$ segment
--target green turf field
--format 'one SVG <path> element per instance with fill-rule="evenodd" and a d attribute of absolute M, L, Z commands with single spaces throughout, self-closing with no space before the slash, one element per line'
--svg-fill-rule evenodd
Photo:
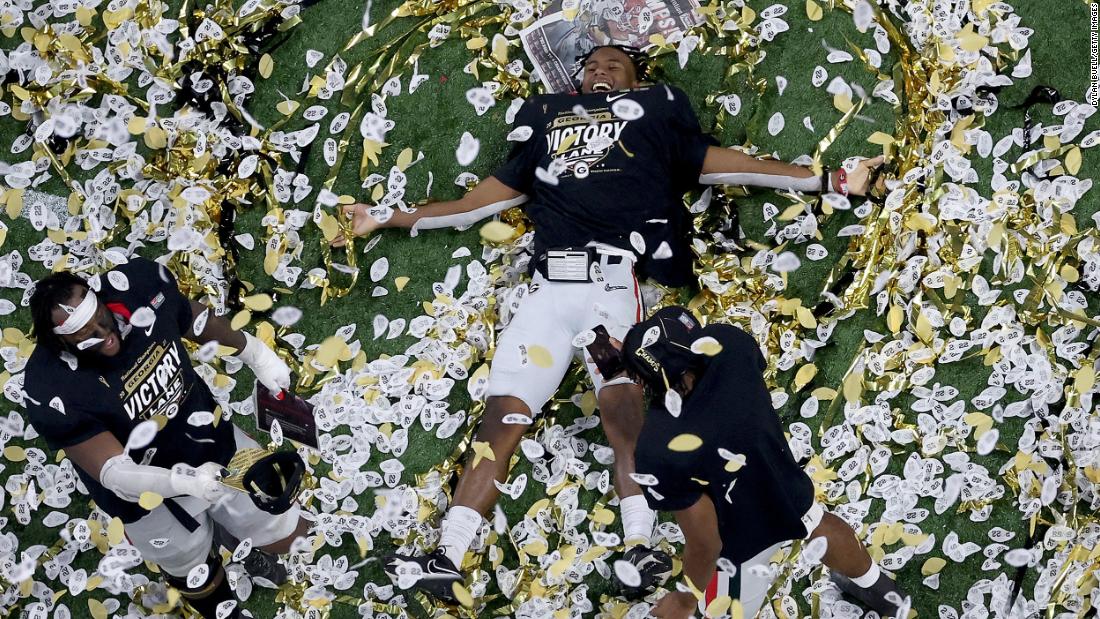
<path fill-rule="evenodd" d="M 741 73 L 725 79 L 731 63 L 725 56 L 695 52 L 682 70 L 673 52 L 657 61 L 657 75 L 688 92 L 705 130 L 713 130 L 724 145 L 752 144 L 787 161 L 808 153 L 841 116 L 824 86 L 814 87 L 809 81 L 816 65 L 872 92 L 876 77 L 857 62 L 828 64 L 822 39 L 835 48 L 875 48 L 873 37 L 855 30 L 850 12 L 825 9 L 823 20 L 810 21 L 803 0 L 779 0 L 791 29 L 759 47 L 767 54 L 752 72 L 766 87 L 755 89 Z M 452 181 L 463 171 L 487 177 L 507 154 L 505 112 L 512 96 L 505 97 L 481 117 L 466 100 L 466 92 L 494 74 L 483 67 L 480 81 L 462 70 L 479 52 L 467 48 L 473 28 L 419 54 L 419 71 L 429 77 L 414 94 L 407 94 L 412 66 L 398 66 L 403 94 L 387 97 L 388 117 L 396 123 L 371 171 L 386 175 L 405 147 L 425 157 L 408 168 L 407 202 L 423 200 L 432 173 L 431 199 L 452 199 L 463 193 Z M 278 295 L 277 304 L 302 308 L 306 315 L 292 330 L 303 335 L 306 346 L 319 344 L 345 325 L 354 324 L 367 360 L 401 353 L 418 339 L 406 333 L 392 339 L 373 337 L 371 323 L 376 315 L 410 320 L 421 315 L 450 266 L 481 257 L 481 241 L 476 230 L 427 232 L 416 237 L 390 230 L 357 262 L 364 271 L 351 295 L 322 302 L 317 288 Z M 270 54 L 275 68 L 268 79 L 259 78 L 247 108 L 261 125 L 270 126 L 284 117 L 275 107 L 285 96 L 296 99 L 307 74 L 316 74 L 338 53 L 351 66 L 363 61 L 365 69 L 393 48 L 384 47 L 424 19 L 409 17 L 382 22 L 399 4 L 394 0 L 378 0 L 369 8 L 376 34 L 343 54 L 340 48 L 361 30 L 364 4 L 342 0 L 322 0 L 301 12 L 301 21 Z M 1079 0 L 1011 0 L 1022 26 L 1035 29 L 1029 44 L 1034 73 L 999 92 L 1000 109 L 983 123 L 995 142 L 1023 125 L 1023 110 L 1014 109 L 1039 83 L 1056 88 L 1064 98 L 1082 102 L 1089 84 L 1089 5 Z M 922 585 L 921 567 L 929 557 L 944 557 L 943 538 L 955 531 L 961 541 L 987 546 L 989 529 L 1001 527 L 1017 534 L 1011 548 L 1021 546 L 1029 531 L 1014 492 L 1006 487 L 1006 496 L 993 502 L 988 521 L 974 522 L 953 507 L 920 523 L 921 532 L 937 536 L 934 549 L 909 560 L 896 574 L 922 617 L 934 617 L 940 604 L 959 609 L 978 580 L 1017 575 L 1002 559 L 998 568 L 983 571 L 980 551 L 959 564 L 948 559 L 937 590 Z M 874 298 L 864 308 L 840 322 L 827 345 L 816 355 L 817 378 L 778 412 L 787 423 L 804 422 L 814 431 L 814 450 L 820 453 L 820 432 L 844 419 L 824 401 L 817 416 L 801 420 L 798 408 L 813 387 L 839 390 L 867 329 L 890 335 L 885 318 L 876 314 Z M 828 259 L 806 261 L 791 275 L 785 296 L 814 307 L 831 269 L 850 244 L 836 233 L 860 219 L 850 210 L 822 218 L 820 228 Z M 12 450 L 0 465 L 8 499 L 0 492 L 0 530 L 16 552 L 58 543 L 59 531 L 40 522 L 52 509 L 41 505 L 27 526 L 16 521 L 12 497 L 21 488 L 10 479 L 26 466 Z M 880 99 L 873 99 L 826 152 L 823 161 L 835 167 L 847 156 L 875 156 L 882 148 L 866 141 L 875 131 L 899 135 L 897 112 Z M 452 453 L 466 428 L 445 440 L 412 424 L 401 481 L 408 484 Z M 318 138 L 299 171 L 309 177 L 315 192 L 295 207 L 309 212 L 330 170 L 320 151 L 331 117 L 352 108 L 381 88 L 381 79 L 347 104 L 339 94 L 321 104 L 329 109 Z M 257 249 L 240 253 L 240 276 L 264 292 L 282 286 L 263 272 L 264 209 L 241 210 L 235 230 L 254 234 Z M 956 386 L 968 413 L 975 411 L 969 400 L 986 388 L 991 370 L 979 354 L 941 368 L 932 382 Z M 734 201 L 748 240 L 773 245 L 763 213 L 765 202 L 784 210 L 791 201 L 766 190 Z M 996 424 L 1001 436 L 998 449 L 987 456 L 973 456 L 997 481 L 1024 430 L 1024 419 L 1010 418 Z M 101 589 L 73 596 L 40 566 L 32 578 L 61 595 L 74 617 L 93 616 L 87 599 L 119 599 L 123 615 L 130 598 Z M 332 191 L 367 200 L 358 172 L 363 144 L 355 128 Z M 24 217 L 0 217 L 9 230 L 0 250 L 24 255 L 46 236 Z M 301 229 L 302 249 L 296 264 L 306 270 L 322 265 L 322 232 L 309 222 Z M 15 156 L 6 149 L 26 127 L 9 114 L 0 118 L 1 161 L 16 163 L 29 159 L 30 150 Z M 533 480 L 519 499 L 500 503 L 510 522 L 516 523 L 547 490 Z M 571 377 L 561 391 L 556 423 L 567 426 L 582 413 L 567 398 L 591 388 Z M 285 607 L 270 590 L 258 588 L 244 605 L 256 617 L 273 617 Z M 1078 230 L 1095 232 L 1096 194 L 1088 192 L 1070 213 Z M 909 386 L 890 403 L 899 424 L 917 424 L 916 397 Z M 360 599 L 366 585 L 387 583 L 376 562 L 365 565 L 350 589 L 335 594 Z M 464 130 L 481 140 L 480 154 L 469 167 L 458 166 L 454 154 Z M 988 199 L 994 163 L 971 152 L 969 159 L 981 180 L 970 186 Z M 594 573 L 585 580 L 592 604 L 613 614 L 606 581 Z M 743 103 L 740 113 L 717 126 L 719 105 L 707 96 L 738 93 Z M 353 564 L 361 559 L 354 540 L 345 535 L 341 546 L 322 546 L 314 557 L 346 555 Z M 966 286 L 957 294 L 972 315 L 968 329 L 974 329 L 988 310 Z M 499 33 L 501 8 L 488 2 L 480 13 L 482 34 Z M 448 397 L 450 411 L 474 410 L 462 381 Z M 29 329 L 29 313 L 23 307 L 0 318 L 3 328 Z M 912 446 L 894 444 L 889 474 L 899 475 Z M 371 282 L 365 270 L 382 255 L 389 259 L 389 272 L 380 282 Z M 339 599 L 326 609 L 332 618 L 359 616 L 354 603 Z M 79 554 L 72 566 L 93 573 L 102 556 L 94 550 Z M 1084 147 L 1078 178 L 1091 178 L 1098 155 Z M 35 190 L 68 199 L 66 187 L 56 175 Z M 46 449 L 43 442 L 2 435 L 0 446 Z M 481 609 L 480 616 L 506 614 L 507 601 L 498 597 Z M 1048 105 L 1035 107 L 1035 123 L 1061 123 Z M 769 135 L 768 122 L 775 112 L 783 112 L 787 127 L 777 135 Z M 21 601 L 0 611 L 0 616 L 18 616 L 34 599 L 25 595 Z M 776 388 L 792 392 L 793 370 L 772 376 Z M 36 280 L 48 272 L 42 265 L 25 258 L 22 270 Z M 78 497 L 64 512 L 75 518 L 87 517 L 87 504 Z M 251 377 L 246 370 L 233 394 L 237 401 L 248 396 Z M 358 500 L 359 515 L 374 514 L 375 502 L 369 492 Z M 20 306 L 23 290 L 0 287 L 0 297 Z M 11 51 L 23 40 L 19 32 L 0 38 L 0 49 Z M 153 258 L 167 251 L 163 243 L 149 243 L 137 252 Z M 384 532 L 375 538 L 373 556 L 394 548 Z M 1032 600 L 1038 571 L 1028 569 L 1023 595 Z M 865 526 L 879 522 L 884 501 L 874 500 Z M 1012 306 L 1011 289 L 1032 287 L 1034 279 L 1006 287 L 1000 299 Z M 325 54 L 314 70 L 305 67 L 307 49 Z M 816 611 L 801 593 L 795 594 L 802 617 Z M 375 452 L 363 469 L 373 471 L 390 455 Z M 600 497 L 593 491 L 581 492 L 581 507 L 591 508 Z M 587 441 L 606 443 L 598 427 L 580 434 Z M 996 283 L 990 252 L 979 271 Z M 503 542 L 505 566 L 515 567 L 519 559 Z M 460 247 L 470 247 L 473 257 L 456 261 L 451 254 Z M 1096 294 L 1086 293 L 1089 317 L 1097 314 Z M 1046 337 L 1059 325 L 1053 317 L 1043 319 Z M 514 472 L 532 474 L 531 465 L 522 457 Z M 1100 128 L 1095 116 L 1087 121 L 1082 136 Z M 284 129 L 307 127 L 299 113 Z M 1010 387 L 1004 403 L 1027 398 Z M 774 3 L 745 1 L 758 13 Z M 1017 146 L 1002 158 L 1011 164 L 1022 151 Z M 69 170 L 79 180 L 93 176 L 70 165 Z M 0 414 L 21 410 L 5 399 Z M 1047 548 L 1044 562 L 1068 547 Z M 389 289 L 385 296 L 370 295 L 376 284 Z M 892 52 L 883 58 L 886 67 L 900 59 Z M 332 462 L 317 465 L 319 475 L 328 474 Z M 918 506 L 932 510 L 933 498 L 922 498 Z M 13 102 L 12 90 L 5 85 L 2 101 Z M 1083 497 L 1072 506 L 1087 512 L 1088 502 Z M 905 545 L 895 540 L 883 550 L 893 552 Z M 684 300 L 693 298 L 698 289 L 679 291 Z M 804 258 L 806 243 L 789 248 Z M 518 44 L 509 49 L 512 58 L 523 57 Z M 402 276 L 409 280 L 400 292 L 394 281 Z M 416 44 L 426 39 L 415 31 L 408 39 Z M 781 76 L 788 82 L 781 94 L 775 80 Z M 176 15 L 179 2 L 172 0 L 167 15 Z M 1045 508 L 1042 517 L 1048 525 L 1054 510 Z M 799 593 L 809 582 L 804 578 L 793 585 Z M 814 131 L 802 127 L 803 116 L 811 119 Z M 0 372 L 0 384 L 18 372 Z M 351 433 L 346 423 L 333 433 Z M 828 463 L 835 470 L 844 460 Z"/>

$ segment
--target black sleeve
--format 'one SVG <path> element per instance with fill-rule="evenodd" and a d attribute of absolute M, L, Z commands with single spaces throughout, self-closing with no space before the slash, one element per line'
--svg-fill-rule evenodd
<path fill-rule="evenodd" d="M 696 483 L 690 480 L 671 484 L 665 482 L 659 483 L 656 487 L 644 489 L 647 502 L 652 509 L 659 511 L 673 512 L 689 508 L 697 502 L 702 495 Z"/>
<path fill-rule="evenodd" d="M 43 383 L 39 373 L 28 374 L 26 406 L 29 422 L 44 439 L 49 447 L 55 451 L 81 443 L 100 433 L 109 431 L 98 415 L 94 414 L 88 407 L 100 399 L 93 389 L 80 388 L 81 381 L 66 380 L 52 383 L 50 387 Z M 64 412 L 50 405 L 54 398 L 58 399 Z"/>
<path fill-rule="evenodd" d="M 682 473 L 680 467 L 669 466 L 668 460 L 659 460 L 651 454 L 645 452 L 643 448 L 636 452 L 635 468 L 639 475 L 653 475 L 658 483 L 654 486 L 642 488 L 647 502 L 652 509 L 660 511 L 677 511 L 688 508 L 696 502 L 702 494 L 698 483 Z"/>
<path fill-rule="evenodd" d="M 544 126 L 542 115 L 537 109 L 536 99 L 531 98 L 518 110 L 512 128 L 527 126 L 534 131 L 527 141 L 514 143 L 507 162 L 495 171 L 493 176 L 508 187 L 525 194 L 530 194 L 535 178 L 535 171 L 543 154 Z"/>
<path fill-rule="evenodd" d="M 707 150 L 711 145 L 718 145 L 717 140 L 703 132 L 689 99 L 683 91 L 674 87 L 669 87 L 674 97 L 670 114 L 668 143 L 670 147 L 670 160 L 673 166 L 673 178 L 680 179 L 688 187 L 695 186 L 702 169 Z"/>
<path fill-rule="evenodd" d="M 153 308 L 159 316 L 171 316 L 177 321 L 179 333 L 186 333 L 190 328 L 194 318 L 191 308 L 190 299 L 183 295 L 179 289 L 176 279 L 169 269 L 151 260 L 141 257 L 132 257 L 129 262 L 118 269 L 129 277 L 132 290 L 140 290 L 141 296 L 135 300 L 142 305 L 155 305 L 158 301 L 158 295 L 163 295 L 163 299 L 159 299 L 160 306 Z"/>
<path fill-rule="evenodd" d="M 710 334 L 716 337 L 723 346 L 723 354 L 731 355 L 737 359 L 737 363 L 743 364 L 747 362 L 762 372 L 767 369 L 767 361 L 762 352 L 758 343 L 754 337 L 742 329 L 734 325 L 716 323 L 706 327 L 704 335 Z"/>

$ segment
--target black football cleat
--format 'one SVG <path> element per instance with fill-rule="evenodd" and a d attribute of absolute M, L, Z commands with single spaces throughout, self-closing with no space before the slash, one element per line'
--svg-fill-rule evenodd
<path fill-rule="evenodd" d="M 247 573 L 254 578 L 262 578 L 269 582 L 276 588 L 288 582 L 288 572 L 286 567 L 280 563 L 278 556 L 255 548 L 244 559 L 242 563 Z"/>
<path fill-rule="evenodd" d="M 616 581 L 621 595 L 628 600 L 640 600 L 667 582 L 672 572 L 672 558 L 662 550 L 651 548 L 641 545 L 636 545 L 627 550 L 623 556 L 623 560 L 633 565 L 637 570 L 640 576 L 640 582 L 634 586 L 628 585 L 616 577 Z"/>
<path fill-rule="evenodd" d="M 897 586 L 893 579 L 882 572 L 876 582 L 869 587 L 865 588 L 859 586 L 843 575 L 836 571 L 831 571 L 830 580 L 838 586 L 842 592 L 878 613 L 881 617 L 894 617 L 899 609 L 899 604 L 891 599 L 900 601 L 907 597 Z"/>
<path fill-rule="evenodd" d="M 440 547 L 430 553 L 422 556 L 411 556 L 394 553 L 383 560 L 383 567 L 387 575 L 396 586 L 402 588 L 399 582 L 405 579 L 413 580 L 411 587 L 425 592 L 437 600 L 450 605 L 458 605 L 459 601 L 455 595 L 452 584 L 464 582 L 464 577 Z"/>

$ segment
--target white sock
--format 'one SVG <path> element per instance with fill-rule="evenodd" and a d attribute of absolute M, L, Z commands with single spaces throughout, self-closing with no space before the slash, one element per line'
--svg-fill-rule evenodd
<path fill-rule="evenodd" d="M 640 544 L 649 545 L 656 519 L 656 512 L 649 508 L 644 496 L 639 494 L 620 499 L 620 504 L 624 533 L 624 541 L 626 545 Z"/>
<path fill-rule="evenodd" d="M 873 561 L 871 566 L 865 574 L 856 578 L 851 578 L 851 581 L 858 586 L 862 588 L 869 588 L 877 582 L 881 573 L 879 567 Z"/>
<path fill-rule="evenodd" d="M 441 526 L 441 534 L 439 546 L 443 548 L 446 556 L 456 567 L 461 568 L 462 560 L 472 544 L 482 523 L 482 516 L 476 510 L 463 506 L 457 505 L 449 508 Z"/>

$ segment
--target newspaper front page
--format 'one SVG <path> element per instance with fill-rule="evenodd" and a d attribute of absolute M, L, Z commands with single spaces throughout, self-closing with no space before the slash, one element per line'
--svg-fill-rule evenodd
<path fill-rule="evenodd" d="M 676 40 L 689 29 L 703 22 L 696 10 L 700 5 L 695 0 L 554 0 L 547 7 L 542 16 L 521 32 L 520 36 L 526 52 L 549 93 L 568 93 L 576 90 L 573 74 L 576 60 L 595 47 L 610 44 L 624 45 L 643 49 L 648 46 L 652 35 L 661 34 L 667 40 Z"/>

